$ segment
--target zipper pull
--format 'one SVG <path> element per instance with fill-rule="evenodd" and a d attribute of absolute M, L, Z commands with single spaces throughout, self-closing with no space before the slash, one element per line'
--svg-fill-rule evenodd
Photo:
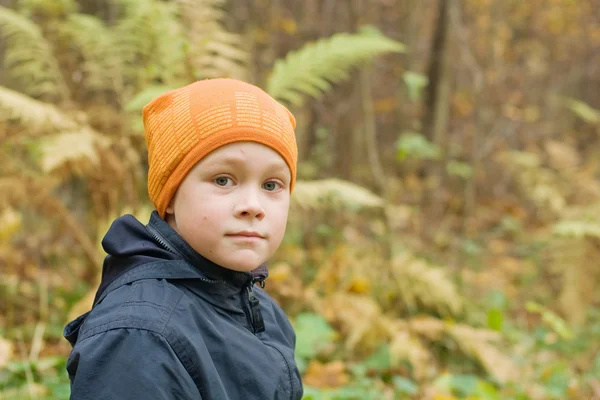
<path fill-rule="evenodd" d="M 265 331 L 265 327 L 259 301 L 255 296 L 252 288 L 253 284 L 250 284 L 247 288 L 252 320 L 253 327 L 256 333 Z"/>

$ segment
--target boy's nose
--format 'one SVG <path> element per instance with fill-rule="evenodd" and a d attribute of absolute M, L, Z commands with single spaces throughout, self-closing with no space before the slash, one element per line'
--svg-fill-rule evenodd
<path fill-rule="evenodd" d="M 236 206 L 235 212 L 236 216 L 241 218 L 246 217 L 256 218 L 260 220 L 264 218 L 265 214 L 264 209 L 257 195 L 253 193 L 246 192 L 244 196 L 240 200 Z"/>

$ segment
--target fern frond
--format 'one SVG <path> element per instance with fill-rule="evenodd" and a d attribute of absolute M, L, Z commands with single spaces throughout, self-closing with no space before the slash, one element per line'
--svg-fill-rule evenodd
<path fill-rule="evenodd" d="M 50 173 L 58 169 L 70 161 L 82 160 L 97 165 L 99 161 L 96 146 L 106 147 L 108 144 L 107 139 L 89 129 L 84 129 L 74 132 L 65 132 L 43 138 L 39 145 L 41 153 L 41 164 L 42 170 L 46 173 Z"/>
<path fill-rule="evenodd" d="M 70 14 L 66 22 L 60 28 L 63 34 L 81 53 L 83 60 L 84 81 L 87 88 L 91 90 L 111 90 L 117 93 L 122 92 L 121 59 L 115 47 L 115 37 L 103 21 L 94 16 L 85 14 Z"/>
<path fill-rule="evenodd" d="M 401 365 L 401 361 L 407 360 L 411 365 L 414 377 L 420 380 L 426 378 L 431 371 L 431 367 L 433 363 L 434 357 L 429 347 L 423 339 L 409 329 L 407 321 L 401 320 L 396 320 L 390 326 L 393 328 L 390 333 L 390 347 L 389 347 L 391 362 L 394 365 Z"/>
<path fill-rule="evenodd" d="M 502 383 L 513 381 L 517 378 L 519 373 L 516 363 L 503 351 L 494 343 L 500 339 L 497 333 L 489 330 L 475 328 L 467 325 L 461 324 L 451 325 L 447 324 L 446 331 L 455 342 L 463 353 L 476 359 L 490 375 L 494 376 L 496 380 Z"/>
<path fill-rule="evenodd" d="M 573 187 L 572 183 L 565 180 L 552 170 L 543 166 L 540 156 L 538 154 L 516 151 L 505 152 L 500 154 L 499 159 L 514 175 L 524 195 L 528 197 L 538 208 L 540 216 L 548 214 L 549 217 L 553 217 L 562 213 L 566 206 L 566 196 Z"/>
<path fill-rule="evenodd" d="M 267 90 L 273 97 L 290 103 L 294 105 L 301 105 L 304 101 L 306 96 L 317 97 L 331 89 L 333 83 L 337 83 L 348 78 L 350 70 L 360 64 L 366 62 L 379 55 L 390 52 L 402 52 L 406 49 L 404 45 L 389 38 L 380 33 L 373 28 L 366 28 L 357 34 L 338 33 L 329 38 L 319 40 L 308 44 L 299 50 L 290 53 L 283 59 L 276 62 L 267 84 Z"/>
<path fill-rule="evenodd" d="M 8 124 L 14 124 L 21 127 L 26 130 L 28 134 L 32 136 L 39 135 L 50 132 L 75 130 L 78 124 L 71 118 L 66 115 L 53 105 L 36 100 L 25 95 L 7 88 L 0 86 L 0 122 L 4 122 Z"/>
<path fill-rule="evenodd" d="M 4 55 L 4 66 L 8 73 L 11 88 L 21 91 L 34 98 L 42 98 L 63 99 L 67 97 L 68 91 L 57 62 L 50 45 L 46 40 L 38 26 L 33 22 L 6 7 L 0 6 L 0 37 L 3 41 Z"/>
<path fill-rule="evenodd" d="M 554 225 L 553 231 L 556 235 L 568 237 L 583 238 L 587 236 L 598 238 L 600 238 L 600 221 L 596 221 L 566 220 L 567 221 L 562 221 Z"/>
<path fill-rule="evenodd" d="M 189 45 L 181 27 L 178 17 L 178 9 L 175 4 L 154 0 L 118 0 L 122 7 L 122 13 L 114 30 L 116 51 L 122 59 L 123 76 L 126 84 L 131 87 L 133 93 L 150 83 L 158 81 L 168 85 L 179 81 L 185 74 L 185 50 Z"/>
<path fill-rule="evenodd" d="M 600 249 L 598 245 L 600 238 L 600 203 L 596 202 L 590 205 L 581 207 L 568 207 L 563 214 L 563 218 L 553 226 L 552 236 L 547 251 L 552 271 L 561 277 L 561 287 L 558 301 L 563 313 L 571 323 L 581 323 L 585 321 L 587 307 L 593 304 L 598 298 L 600 283 L 600 271 L 597 267 L 596 261 L 600 256 Z"/>
<path fill-rule="evenodd" d="M 243 45 L 243 41 L 240 35 L 226 31 L 223 25 L 223 20 L 226 14 L 222 7 L 224 2 L 220 0 L 177 0 L 190 40 L 190 60 L 196 74 L 195 79 L 222 77 L 231 77 L 241 79 L 247 78 L 250 55 Z"/>
<path fill-rule="evenodd" d="M 358 211 L 364 209 L 374 208 L 378 209 L 383 207 L 384 200 L 367 189 L 350 182 L 337 179 L 327 179 L 325 180 L 303 181 L 297 181 L 293 193 L 292 200 L 294 205 L 304 209 L 324 209 L 322 210 L 342 209 L 352 211 Z"/>
<path fill-rule="evenodd" d="M 568 207 L 563 214 L 563 218 L 553 226 L 553 233 L 558 236 L 568 238 L 582 238 L 587 237 L 600 239 L 600 203 L 598 202 L 587 206 L 577 207 Z"/>
<path fill-rule="evenodd" d="M 342 293 L 338 292 L 319 300 L 315 305 L 320 314 L 329 322 L 333 325 L 337 327 L 345 339 L 345 347 L 347 351 L 353 351 L 355 350 L 368 353 L 372 351 L 382 343 L 389 339 L 389 333 L 391 330 L 389 326 L 390 321 L 384 316 L 380 307 L 372 298 L 368 296 Z"/>
<path fill-rule="evenodd" d="M 506 382 L 515 378 L 518 371 L 515 362 L 502 351 L 498 347 L 501 337 L 497 332 L 481 328 L 477 328 L 464 324 L 449 322 L 427 316 L 420 316 L 406 320 L 408 330 L 431 343 L 444 343 L 444 338 L 450 338 L 459 352 L 464 356 L 477 361 L 487 372 L 501 382 Z"/>
<path fill-rule="evenodd" d="M 397 292 L 408 309 L 412 311 L 424 309 L 432 311 L 444 316 L 453 316 L 458 314 L 463 310 L 464 304 L 463 298 L 458 291 L 455 285 L 445 273 L 443 269 L 431 266 L 409 254 L 403 254 L 393 259 L 391 267 L 392 277 L 398 288 Z"/>

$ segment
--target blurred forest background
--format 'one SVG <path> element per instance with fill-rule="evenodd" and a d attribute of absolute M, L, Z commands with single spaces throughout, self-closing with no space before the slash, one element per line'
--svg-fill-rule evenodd
<path fill-rule="evenodd" d="M 129 212 L 146 222 L 151 210 L 146 191 L 146 156 L 140 110 L 147 101 L 167 90 L 206 77 L 232 76 L 258 84 L 291 108 L 298 118 L 299 176 L 285 241 L 272 262 L 266 288 L 288 312 L 298 334 L 297 358 L 306 384 L 306 400 L 379 399 L 481 400 L 600 399 L 600 25 L 600 0 L 0 0 L 0 399 L 67 399 L 70 394 L 65 366 L 70 347 L 61 334 L 65 322 L 89 308 L 104 257 L 100 242 L 112 219 Z"/>

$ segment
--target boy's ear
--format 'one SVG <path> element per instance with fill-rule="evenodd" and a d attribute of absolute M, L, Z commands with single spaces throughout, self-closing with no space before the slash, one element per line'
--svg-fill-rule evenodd
<path fill-rule="evenodd" d="M 173 201 L 171 200 L 165 211 L 166 214 L 174 214 L 173 205 Z"/>

